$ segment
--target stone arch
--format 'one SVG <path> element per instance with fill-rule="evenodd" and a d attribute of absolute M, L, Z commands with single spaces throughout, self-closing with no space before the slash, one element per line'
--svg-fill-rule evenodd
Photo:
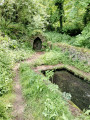
<path fill-rule="evenodd" d="M 42 41 L 39 37 L 35 37 L 37 38 L 33 41 L 33 49 L 37 51 L 42 49 Z"/>
<path fill-rule="evenodd" d="M 40 51 L 44 50 L 48 47 L 52 48 L 50 46 L 52 45 L 49 45 L 48 40 L 46 36 L 42 34 L 35 34 L 37 35 L 32 35 L 30 38 L 30 44 L 32 47 L 32 49 L 36 51 Z"/>

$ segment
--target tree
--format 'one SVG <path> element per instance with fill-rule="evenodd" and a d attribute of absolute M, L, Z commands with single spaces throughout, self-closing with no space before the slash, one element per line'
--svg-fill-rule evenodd
<path fill-rule="evenodd" d="M 60 32 L 62 32 L 63 24 L 63 16 L 64 12 L 63 5 L 64 0 L 56 0 L 55 3 L 55 4 L 58 8 L 59 12 L 60 19 L 59 17 L 60 25 Z"/>
<path fill-rule="evenodd" d="M 17 36 L 19 39 L 22 35 L 26 36 L 24 35 L 30 35 L 30 33 L 34 30 L 38 29 L 41 30 L 45 30 L 45 27 L 47 23 L 47 19 L 48 15 L 47 17 L 46 7 L 43 5 L 41 0 L 14 0 L 10 1 L 12 0 L 5 0 L 2 6 L 1 7 L 1 11 L 0 26 L 1 30 L 5 33 L 11 36 L 12 37 Z M 15 39 L 17 38 L 12 38 Z"/>
<path fill-rule="evenodd" d="M 90 23 L 90 2 L 86 8 L 86 11 L 83 18 L 84 25 L 86 26 L 89 21 Z"/>

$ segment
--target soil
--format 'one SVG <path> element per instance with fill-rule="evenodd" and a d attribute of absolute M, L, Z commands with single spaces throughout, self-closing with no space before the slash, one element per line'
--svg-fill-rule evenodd
<path fill-rule="evenodd" d="M 25 106 L 24 97 L 23 99 L 22 91 L 19 79 L 19 71 L 20 63 L 17 63 L 13 69 L 14 73 L 15 73 L 14 82 L 14 91 L 16 98 L 15 96 L 15 100 L 13 106 L 13 113 L 14 119 L 12 120 L 24 120 L 24 114 L 23 116 Z M 43 53 L 44 52 L 40 53 L 42 52 L 37 52 L 39 53 L 36 53 L 30 58 L 24 61 L 22 61 L 22 63 L 26 62 L 27 63 L 31 63 L 35 62 L 35 60 L 39 58 Z M 32 114 L 31 116 L 31 120 L 33 119 Z"/>

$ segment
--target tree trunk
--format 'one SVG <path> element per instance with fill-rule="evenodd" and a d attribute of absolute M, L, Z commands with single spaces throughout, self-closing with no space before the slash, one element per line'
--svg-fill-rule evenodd
<path fill-rule="evenodd" d="M 88 25 L 87 24 L 90 20 L 90 4 L 89 4 L 86 9 L 86 12 L 83 18 L 84 26 Z"/>
<path fill-rule="evenodd" d="M 59 8 L 60 20 L 60 32 L 62 32 L 63 24 L 63 3 L 61 3 L 59 4 Z"/>

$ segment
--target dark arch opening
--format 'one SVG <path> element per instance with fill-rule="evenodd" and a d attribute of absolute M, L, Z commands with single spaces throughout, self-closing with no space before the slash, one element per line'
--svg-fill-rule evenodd
<path fill-rule="evenodd" d="M 37 50 L 41 50 L 42 48 L 42 42 L 40 38 L 38 37 L 34 40 L 33 45 L 33 49 L 37 51 Z"/>

